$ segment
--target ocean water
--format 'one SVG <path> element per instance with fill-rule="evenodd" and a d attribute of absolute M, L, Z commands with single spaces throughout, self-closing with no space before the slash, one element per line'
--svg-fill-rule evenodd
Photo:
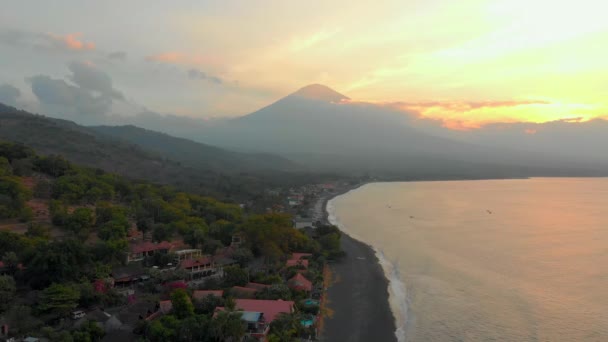
<path fill-rule="evenodd" d="M 375 249 L 390 283 L 389 288 L 390 302 L 398 327 L 396 334 L 399 341 L 608 341 L 608 178 L 535 178 L 524 180 L 458 181 L 440 182 L 376 183 L 366 185 L 334 199 L 328 203 L 330 220 L 351 236 L 370 245 Z"/>

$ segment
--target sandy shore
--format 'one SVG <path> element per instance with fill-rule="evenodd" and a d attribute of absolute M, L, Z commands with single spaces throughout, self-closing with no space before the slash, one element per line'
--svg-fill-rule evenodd
<path fill-rule="evenodd" d="M 396 341 L 394 317 L 389 305 L 388 281 L 385 276 L 373 249 L 369 246 L 354 239 L 343 233 L 341 240 L 342 246 L 347 255 L 344 259 L 337 263 L 331 265 L 331 269 L 333 281 L 327 292 L 327 307 L 330 314 L 324 319 L 324 328 L 321 334 L 321 341 L 370 341 L 387 342 Z M 323 208 L 325 208 L 329 197 L 324 199 Z M 327 212 L 325 212 L 325 221 L 327 221 Z M 338 192 L 342 194 L 348 190 Z"/>

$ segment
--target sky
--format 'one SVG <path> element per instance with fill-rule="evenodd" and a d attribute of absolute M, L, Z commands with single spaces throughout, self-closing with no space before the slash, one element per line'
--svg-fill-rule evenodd
<path fill-rule="evenodd" d="M 39 1 L 3 0 L 0 15 L 0 101 L 43 114 L 66 113 L 92 118 L 99 115 L 134 114 L 145 111 L 199 118 L 240 116 L 255 111 L 308 84 L 322 83 L 348 96 L 354 101 L 378 103 L 444 121 L 447 127 L 473 128 L 494 122 L 542 122 L 566 119 L 584 120 L 608 115 L 608 21 L 604 18 L 608 7 L 604 0 L 429 0 L 368 1 L 342 0 L 170 1 L 131 0 L 127 1 Z"/>

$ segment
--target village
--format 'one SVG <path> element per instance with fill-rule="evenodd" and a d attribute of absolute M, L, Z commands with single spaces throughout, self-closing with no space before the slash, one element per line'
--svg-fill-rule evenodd
<path fill-rule="evenodd" d="M 40 234 L 46 246 L 56 246 L 71 258 L 71 245 L 94 258 L 100 258 L 95 267 L 103 269 L 90 272 L 92 264 L 73 266 L 76 274 L 62 273 L 69 264 L 48 264 L 49 252 L 34 251 L 24 252 L 15 249 L 4 254 L 0 263 L 0 276 L 15 279 L 19 289 L 40 288 L 31 298 L 13 299 L 13 307 L 0 317 L 0 341 L 77 341 L 81 335 L 87 341 L 163 341 L 172 340 L 205 341 L 311 341 L 319 339 L 325 310 L 325 292 L 329 284 L 329 263 L 341 257 L 339 229 L 328 224 L 324 211 L 325 201 L 350 185 L 338 182 L 267 191 L 278 200 L 265 214 L 242 216 L 243 205 L 227 205 L 197 196 L 169 191 L 157 198 L 159 205 L 146 210 L 141 219 L 130 218 L 129 209 L 117 203 L 98 201 L 91 205 L 65 205 L 74 189 L 66 189 L 56 201 L 40 195 L 24 203 L 25 208 L 37 205 L 27 229 L 1 232 L 0 241 L 19 241 L 26 244 Z M 41 178 L 25 177 L 22 182 L 34 189 Z M 143 201 L 151 195 L 141 187 Z M 24 307 L 35 309 L 24 313 L 15 310 Z M 126 246 L 108 250 L 117 243 Z M 123 227 L 127 227 L 124 238 L 120 237 Z M 63 176 L 51 181 L 59 184 Z M 38 285 L 40 275 L 44 285 Z M 72 203 L 83 201 L 77 197 Z M 74 263 L 85 262 L 74 258 Z M 44 268 L 49 274 L 40 274 Z M 84 217 L 84 221 L 72 226 Z"/>

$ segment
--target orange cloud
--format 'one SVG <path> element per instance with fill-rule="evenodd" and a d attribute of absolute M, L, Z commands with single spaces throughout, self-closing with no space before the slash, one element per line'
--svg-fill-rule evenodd
<path fill-rule="evenodd" d="M 528 118 L 525 121 L 537 122 L 546 121 L 541 119 L 535 120 L 535 113 L 540 108 L 555 105 L 549 101 L 535 100 L 503 100 L 501 101 L 437 101 L 415 102 L 401 102 L 389 103 L 388 106 L 400 110 L 415 114 L 422 118 L 432 119 L 441 121 L 443 126 L 450 129 L 459 130 L 466 130 L 480 128 L 489 123 L 503 122 L 505 123 L 522 121 L 522 117 Z"/>
<path fill-rule="evenodd" d="M 82 35 L 81 33 L 73 33 L 62 36 L 49 33 L 48 35 L 56 45 L 70 50 L 95 50 L 95 43 L 85 41 L 81 39 Z"/>

